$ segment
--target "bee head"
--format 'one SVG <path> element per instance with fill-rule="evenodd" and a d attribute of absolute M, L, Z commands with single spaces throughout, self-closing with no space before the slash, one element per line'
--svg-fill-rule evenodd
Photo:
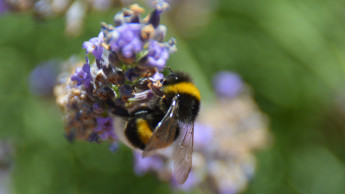
<path fill-rule="evenodd" d="M 185 82 L 192 82 L 191 78 L 186 74 L 181 72 L 175 72 L 170 74 L 165 78 L 167 79 L 164 79 L 162 84 L 164 85 L 162 86 L 166 86 L 175 84 Z"/>

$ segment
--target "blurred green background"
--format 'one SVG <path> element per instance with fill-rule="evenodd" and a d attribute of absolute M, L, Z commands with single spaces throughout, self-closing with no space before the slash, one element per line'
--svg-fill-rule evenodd
<path fill-rule="evenodd" d="M 187 36 L 173 14 L 164 18 L 164 23 L 168 23 L 168 29 L 178 41 L 179 52 L 171 56 L 170 65 L 190 72 L 201 87 L 208 101 L 212 101 L 211 80 L 213 74 L 221 70 L 237 71 L 252 88 L 254 97 L 261 110 L 267 114 L 271 123 L 270 128 L 273 138 L 272 146 L 257 152 L 257 168 L 255 176 L 244 193 L 304 193 L 345 193 L 345 86 L 345 0 L 326 1 L 318 0 L 268 0 L 256 1 L 220 0 L 212 6 L 206 25 Z M 87 13 L 80 36 L 72 37 L 64 34 L 65 22 L 63 17 L 56 17 L 38 22 L 30 12 L 1 14 L 0 19 L 0 97 L 1 101 L 0 121 L 1 125 L 0 140 L 9 140 L 14 147 L 11 169 L 11 192 L 17 193 L 171 193 L 169 185 L 161 183 L 152 175 L 138 177 L 134 174 L 132 166 L 132 154 L 128 148 L 122 147 L 115 153 L 109 152 L 108 145 L 79 142 L 71 144 L 66 141 L 63 135 L 62 115 L 53 98 L 43 98 L 32 95 L 29 90 L 29 75 L 31 70 L 41 62 L 53 59 L 64 60 L 74 54 L 84 54 L 81 48 L 82 42 L 98 35 L 101 20 L 111 24 L 113 16 L 120 8 L 107 11 Z"/>

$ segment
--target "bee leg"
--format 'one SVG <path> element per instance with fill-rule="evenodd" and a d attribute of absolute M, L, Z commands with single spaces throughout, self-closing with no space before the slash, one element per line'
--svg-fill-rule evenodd
<path fill-rule="evenodd" d="M 112 113 L 119 116 L 123 117 L 127 117 L 127 118 L 131 116 L 129 112 L 127 112 L 129 111 L 115 104 L 115 102 L 110 99 L 106 99 L 106 102 L 108 106 L 112 108 Z"/>

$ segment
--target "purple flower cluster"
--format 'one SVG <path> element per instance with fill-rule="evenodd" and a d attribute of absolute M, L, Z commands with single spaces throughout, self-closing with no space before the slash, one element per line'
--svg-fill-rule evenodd
<path fill-rule="evenodd" d="M 148 64 L 154 66 L 155 66 L 160 69 L 164 67 L 169 57 L 169 53 L 168 48 L 164 45 L 158 42 L 159 41 L 151 40 L 148 46 Z"/>
<path fill-rule="evenodd" d="M 116 28 L 117 29 L 112 32 L 112 37 L 109 43 L 110 47 L 112 51 L 117 52 L 124 56 L 126 58 L 131 58 L 133 57 L 141 51 L 142 51 L 143 47 L 143 42 L 140 37 L 140 34 L 142 26 L 143 25 L 135 23 L 131 23 L 129 24 L 125 24 Z"/>
<path fill-rule="evenodd" d="M 160 16 L 168 7 L 167 3 L 162 1 L 158 1 L 154 3 L 156 9 L 149 15 L 148 19 L 141 19 L 139 14 L 144 11 L 137 5 L 132 5 L 130 10 L 125 10 L 115 16 L 115 22 L 118 26 L 114 27 L 109 25 L 103 25 L 103 31 L 105 35 L 105 42 L 108 43 L 109 51 L 115 53 L 119 59 L 128 64 L 138 63 L 138 65 L 146 65 L 155 67 L 161 69 L 165 66 L 170 54 L 175 51 L 175 41 L 164 42 L 166 31 L 166 27 L 159 24 Z"/>
<path fill-rule="evenodd" d="M 66 130 L 66 137 L 71 140 L 75 139 L 96 142 L 110 141 L 112 145 L 116 145 L 117 140 L 115 126 L 112 114 L 122 115 L 134 110 L 154 97 L 151 87 L 157 88 L 161 87 L 160 81 L 165 77 L 159 71 L 163 69 L 169 57 L 169 54 L 176 50 L 174 41 L 163 42 L 166 34 L 166 27 L 160 24 L 160 16 L 168 7 L 166 3 L 158 1 L 154 4 L 156 8 L 145 19 L 141 18 L 141 14 L 145 10 L 136 4 L 132 5 L 128 9 L 124 9 L 114 17 L 114 25 L 102 23 L 102 27 L 100 32 L 97 37 L 94 37 L 83 43 L 82 48 L 86 50 L 86 63 L 82 64 L 70 63 L 66 63 L 65 72 L 60 75 L 58 84 L 55 88 L 54 92 L 58 102 L 65 114 Z"/>

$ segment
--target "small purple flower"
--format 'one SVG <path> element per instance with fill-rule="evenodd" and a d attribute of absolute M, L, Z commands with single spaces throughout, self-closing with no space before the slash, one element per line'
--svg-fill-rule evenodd
<path fill-rule="evenodd" d="M 165 76 L 161 73 L 157 72 L 152 76 L 152 80 L 155 81 L 162 80 L 164 77 Z"/>
<path fill-rule="evenodd" d="M 85 49 L 87 54 L 92 53 L 95 57 L 95 58 L 99 60 L 102 59 L 103 49 L 104 49 L 102 45 L 104 36 L 103 32 L 100 32 L 98 36 L 98 37 L 91 38 L 89 41 L 85 41 L 83 44 L 82 48 Z"/>
<path fill-rule="evenodd" d="M 90 65 L 88 64 L 88 60 L 87 63 L 84 64 L 83 67 L 80 67 L 76 68 L 76 72 L 71 76 L 71 80 L 73 81 L 77 81 L 77 86 L 80 86 L 82 83 L 85 87 L 89 87 L 90 83 L 92 79 L 90 71 Z"/>
<path fill-rule="evenodd" d="M 107 140 L 109 137 L 113 139 L 117 139 L 114 133 L 114 128 L 113 119 L 110 117 L 103 118 L 101 117 L 97 117 L 97 126 L 94 131 L 98 133 L 100 138 L 103 140 Z"/>
<path fill-rule="evenodd" d="M 142 175 L 148 171 L 151 170 L 159 171 L 160 169 L 164 167 L 164 162 L 161 158 L 157 156 L 153 156 L 145 158 L 142 158 L 142 157 L 141 153 L 137 152 L 134 152 L 135 162 L 134 170 L 137 175 Z"/>
<path fill-rule="evenodd" d="M 234 73 L 225 71 L 224 71 L 217 73 L 214 77 L 213 81 L 215 89 L 216 92 L 218 96 L 222 97 L 226 97 L 231 98 L 235 97 L 241 92 L 243 88 L 243 84 L 242 80 L 240 76 Z"/>
<path fill-rule="evenodd" d="M 132 23 L 130 24 L 123 24 L 123 25 L 116 28 L 113 32 L 111 41 L 109 43 L 110 47 L 112 51 L 118 52 L 127 58 L 130 58 L 134 56 L 141 51 L 143 47 L 143 43 L 140 38 L 141 24 L 136 24 Z"/>
<path fill-rule="evenodd" d="M 41 64 L 34 69 L 30 74 L 29 80 L 30 86 L 31 91 L 35 94 L 41 96 L 48 95 L 52 95 L 54 86 L 55 86 L 58 73 L 58 65 L 57 61 L 49 61 Z"/>
<path fill-rule="evenodd" d="M 147 58 L 149 65 L 154 66 L 158 68 L 163 68 L 165 65 L 169 57 L 169 52 L 167 47 L 160 43 L 156 41 L 152 40 L 153 41 L 150 41 L 148 48 L 148 58 Z"/>

